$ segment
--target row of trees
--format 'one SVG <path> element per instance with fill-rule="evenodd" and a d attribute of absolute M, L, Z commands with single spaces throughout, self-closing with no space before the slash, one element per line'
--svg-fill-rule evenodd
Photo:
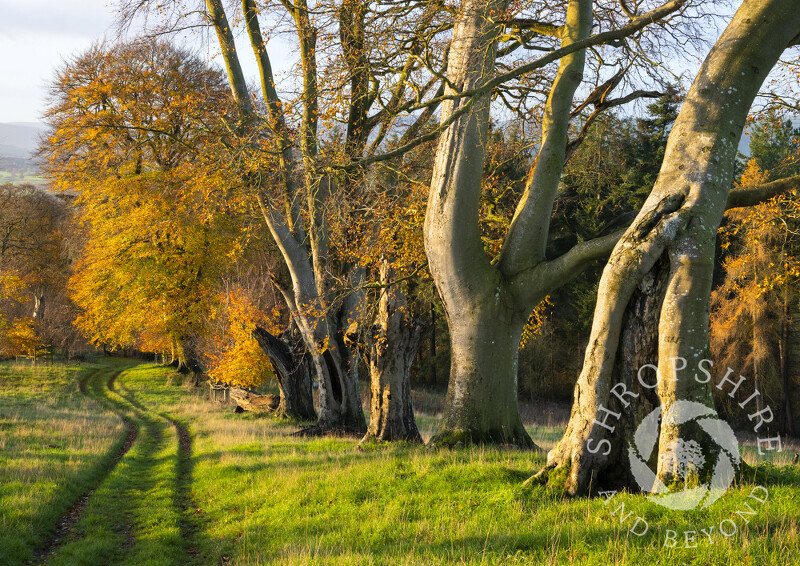
<path fill-rule="evenodd" d="M 707 58 L 665 142 L 676 104 L 665 59 L 698 37 L 691 25 L 703 14 L 683 0 L 637 5 L 571 0 L 560 3 L 489 1 L 372 3 L 364 0 L 244 2 L 236 9 L 208 0 L 200 11 L 176 4 L 172 17 L 150 27 L 162 34 L 195 23 L 214 30 L 226 70 L 224 77 L 159 40 L 96 48 L 67 66 L 57 79 L 49 118 L 52 129 L 44 148 L 50 175 L 63 188 L 76 190 L 89 241 L 75 280 L 83 327 L 97 340 L 123 343 L 136 337 L 152 349 L 174 348 L 185 361 L 197 357 L 198 320 L 213 310 L 212 291 L 244 256 L 250 269 L 259 260 L 292 320 L 282 335 L 253 315 L 229 333 L 245 338 L 252 332 L 278 373 L 283 413 L 316 419 L 321 430 L 339 429 L 384 439 L 419 439 L 410 403 L 409 370 L 420 340 L 420 314 L 431 306 L 433 281 L 448 324 L 451 365 L 444 419 L 432 443 L 499 442 L 533 446 L 521 422 L 517 403 L 519 346 L 524 330 L 547 297 L 608 256 L 568 433 L 549 458 L 548 470 L 569 467 L 568 489 L 578 493 L 612 467 L 625 435 L 597 427 L 597 414 L 615 405 L 610 386 L 620 380 L 633 387 L 630 368 L 616 362 L 621 339 L 627 332 L 666 376 L 677 360 L 708 352 L 707 317 L 716 232 L 726 208 L 754 203 L 794 185 L 779 182 L 730 193 L 737 144 L 751 104 L 767 72 L 800 31 L 790 0 L 745 2 Z M 621 166 L 617 194 L 584 177 L 601 146 L 581 154 L 613 108 L 647 97 L 662 99 Z M 299 54 L 296 80 L 285 93 L 277 88 L 264 29 L 290 33 Z M 236 24 L 245 31 L 259 66 L 260 97 L 246 81 L 234 40 Z M 711 404 L 710 388 L 683 389 L 683 384 L 659 388 L 658 400 L 667 407 L 680 398 Z M 360 353 L 367 353 L 372 389 L 371 426 L 367 432 L 358 386 Z M 121 5 L 126 24 L 162 6 L 139 0 Z M 510 136 L 492 133 L 493 111 L 518 124 Z M 615 203 L 613 218 L 590 212 L 595 193 Z M 601 456 L 586 450 L 588 438 L 605 440 L 616 448 Z M 685 431 L 663 427 L 660 449 L 667 450 Z M 228 321 L 254 305 L 230 298 Z M 663 282 L 657 293 L 637 299 L 646 279 Z M 309 378 L 312 368 L 320 387 L 318 409 L 312 405 Z M 262 241 L 256 211 L 272 240 Z M 647 316 L 631 316 L 631 311 L 646 306 Z M 658 323 L 658 333 L 635 322 Z"/>
<path fill-rule="evenodd" d="M 0 186 L 0 276 L 0 357 L 23 356 L 35 358 L 44 353 L 47 345 L 67 350 L 73 350 L 82 344 L 81 337 L 72 324 L 77 312 L 65 292 L 68 273 L 66 266 L 73 242 L 68 236 L 71 213 L 65 202 L 30 185 L 17 185 L 8 184 Z M 41 324 L 46 312 L 48 316 L 47 324 Z"/>
<path fill-rule="evenodd" d="M 467 315 L 442 286 L 474 269 L 472 265 L 455 266 L 455 278 L 431 269 L 448 318 L 452 364 L 450 394 L 441 439 L 451 442 L 488 439 L 532 444 L 521 425 L 516 404 L 516 361 L 520 335 L 534 307 L 554 288 L 585 267 L 590 259 L 602 257 L 613 238 L 576 247 L 573 253 L 557 262 L 543 262 L 548 233 L 540 220 L 549 217 L 567 150 L 569 119 L 581 119 L 586 127 L 604 111 L 644 96 L 659 96 L 658 92 L 637 89 L 617 98 L 609 96 L 625 77 L 643 77 L 646 57 L 658 60 L 671 40 L 647 25 L 668 17 L 691 22 L 680 1 L 626 14 L 613 4 L 596 6 L 567 3 L 567 23 L 562 23 L 564 12 L 535 4 L 490 6 L 493 34 L 486 46 L 496 50 L 504 31 L 499 75 L 478 90 L 449 66 L 459 61 L 473 75 L 475 61 L 454 56 L 465 14 L 478 14 L 470 3 L 459 6 L 443 2 L 404 2 L 389 6 L 362 1 L 314 2 L 299 1 L 259 4 L 245 1 L 232 17 L 219 2 L 206 1 L 204 10 L 187 15 L 180 9 L 154 32 L 170 31 L 198 14 L 218 38 L 237 112 L 234 132 L 248 143 L 239 151 L 271 152 L 278 183 L 260 166 L 241 172 L 242 183 L 252 188 L 288 273 L 275 279 L 313 363 L 320 385 L 319 426 L 360 431 L 365 428 L 357 386 L 359 326 L 368 341 L 375 339 L 371 327 L 387 328 L 386 309 L 376 324 L 363 321 L 364 290 L 389 283 L 380 273 L 400 273 L 418 254 L 406 252 L 406 241 L 391 233 L 376 262 L 353 261 L 353 253 L 330 237 L 347 226 L 359 257 L 366 255 L 360 241 L 383 241 L 386 223 L 381 204 L 415 201 L 413 166 L 421 147 L 470 117 L 476 103 L 487 120 L 492 96 L 527 124 L 523 144 L 529 144 L 531 118 L 543 134 L 538 153 L 522 167 L 533 181 L 516 185 L 527 210 L 513 214 L 517 198 L 507 198 L 494 235 L 504 279 L 523 271 L 537 281 L 515 311 L 485 312 L 482 318 Z M 291 33 L 298 50 L 299 97 L 277 92 L 262 25 Z M 231 22 L 241 22 L 259 64 L 263 114 L 242 73 Z M 478 263 L 490 261 L 479 222 L 459 222 L 458 241 L 469 241 Z M 571 103 L 584 75 L 586 46 L 597 46 L 598 57 L 588 65 L 598 86 L 576 110 Z M 399 438 L 412 429 L 404 395 L 384 395 Z M 412 353 L 415 332 L 382 331 L 388 350 Z M 476 213 L 483 185 L 483 158 L 467 157 Z M 475 379 L 469 360 L 493 345 L 494 352 L 482 364 L 500 379 Z M 528 227 L 534 225 L 542 248 L 529 258 L 518 242 L 528 239 Z M 123 19 L 128 22 L 152 8 L 146 1 L 123 5 Z M 425 251 L 431 265 L 440 265 L 434 254 L 456 248 L 452 238 Z M 570 153 L 582 142 L 585 130 L 569 143 Z M 476 407 L 461 408 L 466 390 Z M 487 130 L 483 125 L 471 141 L 478 144 Z M 686 31 L 675 25 L 672 38 L 682 39 Z M 593 11 L 600 33 L 591 36 Z M 549 54 L 537 58 L 535 42 Z M 494 297 L 496 285 L 486 284 L 486 293 Z M 530 13 L 553 19 L 551 23 L 538 21 Z M 438 126 L 430 120 L 442 105 Z M 530 197 L 543 192 L 545 205 Z M 495 332 L 507 322 L 514 330 Z M 438 180 L 437 163 L 433 163 L 433 180 Z M 533 275 L 531 262 L 543 265 Z M 538 98 L 546 112 L 532 104 Z M 396 379 L 408 380 L 405 369 Z M 428 199 L 428 220 L 434 200 Z M 374 368 L 379 376 L 389 368 Z M 508 227 L 508 236 L 496 237 Z M 469 153 L 455 148 L 462 158 Z M 489 63 L 493 73 L 496 56 Z"/>

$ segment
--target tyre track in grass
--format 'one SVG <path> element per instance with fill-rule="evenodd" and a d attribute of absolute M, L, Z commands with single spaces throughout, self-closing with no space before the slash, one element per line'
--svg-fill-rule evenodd
<path fill-rule="evenodd" d="M 189 564 L 202 563 L 203 558 L 196 540 L 202 528 L 197 513 L 199 509 L 192 497 L 193 471 L 194 463 L 192 459 L 193 449 L 193 443 L 192 436 L 188 427 L 184 422 L 164 412 L 155 413 L 144 405 L 136 396 L 135 392 L 128 388 L 124 384 L 120 384 L 120 395 L 138 409 L 158 416 L 168 422 L 174 427 L 178 440 L 178 450 L 176 468 L 175 488 L 173 504 L 180 514 L 179 526 Z"/>
<path fill-rule="evenodd" d="M 47 563 L 62 566 L 105 564 L 148 564 L 168 566 L 175 564 L 186 564 L 186 560 L 177 558 L 183 551 L 184 545 L 179 537 L 179 516 L 172 505 L 175 475 L 174 464 L 165 466 L 165 462 L 174 462 L 178 451 L 178 439 L 171 434 L 172 426 L 162 418 L 139 404 L 134 404 L 120 393 L 117 378 L 134 368 L 128 367 L 103 379 L 93 379 L 88 384 L 88 391 L 105 406 L 117 413 L 130 419 L 138 430 L 138 435 L 131 449 L 89 499 L 85 512 L 75 527 L 75 534 L 71 536 L 47 558 Z"/>
<path fill-rule="evenodd" d="M 73 532 L 75 526 L 82 516 L 91 496 L 115 469 L 118 464 L 135 443 L 138 435 L 138 428 L 128 416 L 110 406 L 95 395 L 89 392 L 89 380 L 96 381 L 108 373 L 103 370 L 96 370 L 89 373 L 79 381 L 79 389 L 82 394 L 93 399 L 115 413 L 123 422 L 125 426 L 125 436 L 123 442 L 115 447 L 114 455 L 89 488 L 74 501 L 56 523 L 55 532 L 38 548 L 34 552 L 33 563 L 41 563 L 54 553 Z M 108 382 L 112 382 L 124 369 L 111 373 Z"/>

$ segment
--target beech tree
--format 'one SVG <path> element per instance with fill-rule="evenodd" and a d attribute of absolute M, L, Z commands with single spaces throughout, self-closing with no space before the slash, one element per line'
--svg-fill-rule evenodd
<path fill-rule="evenodd" d="M 63 65 L 51 87 L 51 105 L 47 115 L 50 130 L 40 152 L 45 159 L 44 168 L 57 188 L 75 194 L 76 216 L 86 234 L 86 244 L 77 260 L 71 284 L 74 299 L 83 311 L 77 322 L 93 342 L 110 348 L 135 346 L 148 351 L 171 351 L 182 369 L 199 370 L 195 339 L 202 331 L 205 311 L 209 309 L 210 290 L 225 258 L 213 256 L 213 247 L 234 248 L 238 235 L 224 225 L 235 216 L 224 169 L 219 168 L 215 153 L 221 142 L 217 116 L 228 100 L 222 76 L 191 54 L 164 42 L 142 40 L 110 46 L 98 44 Z"/>
<path fill-rule="evenodd" d="M 59 198 L 31 185 L 6 185 L 0 185 L 0 356 L 26 355 L 34 358 L 51 346 L 60 347 L 67 353 L 75 346 L 76 339 L 71 327 L 76 312 L 65 291 L 68 274 L 67 239 L 70 217 L 67 205 Z"/>
<path fill-rule="evenodd" d="M 647 13 L 631 13 L 623 3 L 620 8 L 625 24 L 603 21 L 604 31 L 592 35 L 594 18 L 591 0 L 570 0 L 557 23 L 514 17 L 506 0 L 483 1 L 466 0 L 461 3 L 449 49 L 445 97 L 440 122 L 445 129 L 438 141 L 424 229 L 425 247 L 434 280 L 444 304 L 450 329 L 452 364 L 444 417 L 432 443 L 495 442 L 534 446 L 520 419 L 517 401 L 517 363 L 521 332 L 535 306 L 554 290 L 596 260 L 607 255 L 620 236 L 620 232 L 585 241 L 556 258 L 546 257 L 551 216 L 564 164 L 594 119 L 603 111 L 642 96 L 660 96 L 660 93 L 636 91 L 613 99 L 610 94 L 623 78 L 620 72 L 601 85 L 580 104 L 572 105 L 586 69 L 586 47 L 605 44 L 621 46 L 652 23 L 680 12 L 685 2 L 678 0 L 659 5 Z M 498 256 L 488 258 L 481 240 L 478 215 L 492 94 L 512 80 L 543 68 L 552 62 L 560 62 L 544 103 L 540 145 Z M 535 36 L 553 37 L 561 43 L 545 56 L 515 65 L 505 72 L 497 72 L 498 58 L 509 52 L 499 44 L 506 29 L 526 30 L 530 35 L 516 42 L 527 46 Z M 584 108 L 593 107 L 576 138 L 569 138 L 571 120 Z M 616 13 L 613 7 L 608 6 L 606 12 Z"/>
<path fill-rule="evenodd" d="M 364 306 L 365 267 L 336 255 L 330 236 L 330 214 L 340 205 L 356 202 L 363 215 L 366 168 L 371 164 L 401 157 L 406 151 L 434 138 L 434 133 L 420 134 L 437 106 L 441 53 L 429 47 L 435 36 L 448 28 L 449 13 L 444 2 L 409 2 L 391 6 L 361 0 L 325 1 L 287 0 L 258 4 L 252 0 L 243 0 L 239 9 L 225 7 L 220 0 L 208 0 L 195 12 L 217 37 L 238 116 L 230 126 L 246 142 L 240 149 L 258 164 L 260 152 L 276 156 L 278 180 L 261 166 L 251 167 L 242 177 L 246 185 L 253 189 L 267 226 L 283 258 L 284 268 L 274 277 L 310 357 L 319 383 L 318 430 L 339 430 L 360 434 L 367 432 L 358 385 L 360 317 Z M 282 29 L 290 32 L 298 53 L 299 97 L 277 91 L 265 26 L 289 21 Z M 242 69 L 231 22 L 241 21 L 259 67 L 260 99 L 250 89 Z M 291 347 L 274 349 L 277 343 L 259 331 L 260 342 L 278 366 L 284 365 Z M 147 1 L 123 2 L 122 19 L 128 21 L 156 6 Z M 384 152 L 390 137 L 402 127 L 395 148 Z M 285 376 L 305 374 L 289 363 Z M 174 20 L 155 33 L 179 26 Z M 417 113 L 398 126 L 398 116 L 407 116 Z M 332 139 L 343 128 L 342 142 Z"/>
<path fill-rule="evenodd" d="M 566 477 L 564 488 L 570 493 L 584 493 L 601 485 L 630 483 L 630 474 L 622 463 L 622 452 L 636 409 L 627 408 L 638 397 L 647 397 L 636 378 L 636 369 L 616 373 L 628 313 L 637 307 L 635 294 L 654 282 L 663 281 L 661 293 L 653 292 L 648 320 L 657 320 L 657 330 L 639 338 L 656 350 L 658 373 L 662 377 L 649 401 L 659 403 L 665 412 L 678 400 L 692 401 L 713 408 L 710 383 L 692 378 L 698 360 L 708 358 L 708 310 L 716 235 L 725 207 L 747 206 L 800 183 L 797 177 L 731 192 L 735 153 L 749 109 L 763 81 L 784 50 L 800 38 L 800 13 L 792 0 L 758 0 L 743 3 L 703 63 L 670 134 L 660 174 L 654 188 L 634 222 L 615 246 L 601 279 L 591 336 L 575 391 L 575 400 L 565 436 L 548 455 L 548 464 L 538 478 Z M 661 423 L 658 444 L 657 477 L 665 483 L 684 480 L 686 472 L 669 456 L 680 439 L 691 439 L 708 449 L 708 439 L 700 436 L 694 423 Z M 704 477 L 711 473 L 709 468 L 697 472 Z M 611 422 L 619 414 L 621 422 Z"/>

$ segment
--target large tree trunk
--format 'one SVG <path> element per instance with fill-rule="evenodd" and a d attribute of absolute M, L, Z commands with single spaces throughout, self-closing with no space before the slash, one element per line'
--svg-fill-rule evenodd
<path fill-rule="evenodd" d="M 518 408 L 517 371 L 519 344 L 524 322 L 518 312 L 502 302 L 498 296 L 490 296 L 482 300 L 478 299 L 470 310 L 460 312 L 457 320 L 450 319 L 451 353 L 451 372 L 443 418 L 439 429 L 430 442 L 435 445 L 456 446 L 471 443 L 488 443 L 511 444 L 531 448 L 535 446 L 522 424 Z"/>
<path fill-rule="evenodd" d="M 199 361 L 193 337 L 182 337 L 177 340 L 178 347 L 177 352 L 177 371 L 184 374 L 195 374 L 202 373 L 202 367 Z"/>
<path fill-rule="evenodd" d="M 318 430 L 360 435 L 367 431 L 366 420 L 362 409 L 359 386 L 358 323 L 363 302 L 363 291 L 348 292 L 334 313 L 332 305 L 325 305 L 315 296 L 299 290 L 297 282 L 304 279 L 313 280 L 311 274 L 307 272 L 307 278 L 296 278 L 294 296 L 313 297 L 302 302 L 303 308 L 298 309 L 291 294 L 282 290 L 285 299 L 301 332 L 304 342 L 308 345 L 319 385 Z M 351 287 L 358 288 L 363 284 L 363 272 L 356 270 L 350 276 Z"/>
<path fill-rule="evenodd" d="M 716 233 L 729 197 L 735 155 L 747 113 L 762 82 L 783 51 L 800 32 L 800 14 L 794 0 L 762 0 L 743 3 L 704 63 L 671 132 L 659 178 L 642 210 L 614 250 L 601 279 L 591 337 L 575 392 L 575 403 L 566 434 L 548 456 L 548 467 L 542 473 L 545 477 L 552 469 L 567 467 L 566 491 L 575 494 L 602 487 L 600 480 L 624 435 L 612 435 L 606 427 L 615 425 L 615 416 L 608 417 L 614 392 L 613 372 L 624 316 L 634 289 L 665 252 L 671 263 L 658 325 L 658 370 L 661 377 L 657 390 L 663 413 L 669 412 L 678 400 L 698 403 L 694 407 L 711 406 L 710 383 L 691 378 L 699 360 L 708 357 L 708 307 Z M 680 480 L 685 470 L 678 470 L 673 455 L 678 438 L 695 439 L 706 448 L 691 422 L 660 427 L 657 476 L 666 481 Z M 624 395 L 627 404 L 637 399 Z"/>
<path fill-rule="evenodd" d="M 490 438 L 503 430 L 494 431 L 493 422 L 494 414 L 516 412 L 516 399 L 508 406 L 501 404 L 508 401 L 507 390 L 513 388 L 516 378 L 508 356 L 517 346 L 508 344 L 507 328 L 502 328 L 503 337 L 492 336 L 497 328 L 493 315 L 509 320 L 509 313 L 501 312 L 506 293 L 498 273 L 490 264 L 485 254 L 480 236 L 477 215 L 489 118 L 489 97 L 475 97 L 445 101 L 442 108 L 443 121 L 463 105 L 473 105 L 472 109 L 457 119 L 440 137 L 432 177 L 430 196 L 425 221 L 425 247 L 434 281 L 445 306 L 451 335 L 451 371 L 444 419 L 433 443 Z M 466 91 L 480 86 L 493 77 L 497 36 L 503 29 L 492 21 L 490 14 L 503 12 L 508 4 L 505 0 L 480 1 L 465 0 L 454 31 L 448 65 L 448 78 Z M 504 393 L 483 398 L 483 394 L 496 388 L 503 389 Z M 492 331 L 482 328 L 481 323 L 492 323 Z M 518 412 L 511 419 L 517 426 L 519 419 Z M 524 444 L 531 444 L 530 439 L 525 437 Z"/>
<path fill-rule="evenodd" d="M 258 327 L 254 330 L 253 335 L 264 352 L 269 357 L 276 372 L 279 387 L 280 403 L 275 411 L 276 415 L 287 418 L 308 421 L 316 421 L 317 415 L 314 406 L 310 364 L 306 349 L 300 340 L 293 340 L 290 332 L 287 332 L 283 339 L 274 336 L 262 328 Z"/>
<path fill-rule="evenodd" d="M 635 404 L 624 405 L 632 399 L 624 394 L 621 398 L 612 395 L 608 408 L 620 416 L 614 424 L 616 430 L 605 438 L 611 438 L 611 452 L 607 460 L 607 467 L 593 470 L 595 480 L 601 485 L 618 488 L 632 485 L 634 479 L 628 464 L 627 445 L 632 438 L 637 425 L 648 414 L 660 405 L 656 391 L 642 386 L 638 379 L 638 368 L 658 360 L 658 336 L 657 327 L 663 299 L 665 295 L 668 272 L 668 260 L 662 256 L 651 271 L 643 279 L 634 292 L 623 317 L 623 328 L 620 341 L 622 354 L 615 367 L 612 382 L 624 384 L 625 389 L 638 396 Z M 654 459 L 649 464 L 656 464 Z M 617 391 L 623 390 L 618 386 Z"/>
<path fill-rule="evenodd" d="M 420 443 L 422 439 L 415 423 L 411 395 L 410 372 L 420 341 L 422 326 L 412 320 L 404 295 L 399 289 L 390 286 L 393 273 L 387 261 L 381 265 L 380 281 L 383 287 L 375 324 L 376 328 L 371 341 L 370 366 L 371 399 L 370 404 L 370 424 L 364 440 L 374 439 L 381 441 L 405 440 Z"/>
<path fill-rule="evenodd" d="M 464 442 L 498 442 L 530 447 L 535 446 L 521 424 L 517 401 L 517 365 L 519 341 L 524 324 L 535 305 L 564 280 L 545 273 L 544 249 L 548 230 L 539 217 L 549 217 L 564 163 L 572 99 L 584 73 L 584 50 L 578 50 L 563 57 L 547 103 L 540 151 L 498 261 L 491 265 L 481 242 L 478 217 L 490 104 L 488 93 L 444 102 L 442 109 L 442 122 L 463 111 L 440 137 L 437 149 L 424 228 L 425 246 L 432 274 L 446 310 L 451 336 L 451 369 L 444 418 L 433 442 L 452 445 Z M 480 89 L 493 77 L 498 35 L 503 29 L 493 16 L 504 12 L 509 2 L 468 0 L 462 4 L 451 44 L 447 75 L 451 84 L 465 90 Z M 590 35 L 592 16 L 590 0 L 570 0 L 565 22 L 560 35 L 564 47 Z M 445 94 L 454 94 L 449 86 Z"/>

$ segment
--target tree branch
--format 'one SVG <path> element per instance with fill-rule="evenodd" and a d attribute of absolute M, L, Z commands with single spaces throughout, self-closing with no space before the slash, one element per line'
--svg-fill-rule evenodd
<path fill-rule="evenodd" d="M 526 308 L 539 303 L 551 292 L 572 279 L 590 266 L 595 260 L 607 258 L 628 227 L 626 227 L 609 234 L 580 243 L 576 245 L 563 255 L 553 260 L 541 263 L 534 267 L 526 270 L 513 277 L 510 287 L 521 308 Z"/>
<path fill-rule="evenodd" d="M 726 206 L 726 210 L 734 208 L 753 206 L 764 202 L 775 196 L 800 187 L 800 175 L 799 175 L 763 184 L 743 187 L 732 190 L 729 194 Z"/>
<path fill-rule="evenodd" d="M 539 34 L 559 38 L 561 38 L 564 31 L 564 25 L 560 26 L 528 18 L 514 18 L 512 19 L 505 19 L 497 20 L 497 23 L 502 24 L 509 28 L 521 30 L 529 30 Z"/>
<path fill-rule="evenodd" d="M 590 266 L 593 261 L 607 257 L 624 234 L 634 219 L 628 215 L 622 215 L 625 222 L 622 228 L 611 233 L 578 244 L 556 259 L 542 263 L 515 276 L 511 282 L 515 295 L 528 301 L 519 304 L 536 304 L 555 289 L 572 279 Z M 726 210 L 734 208 L 758 205 L 776 196 L 800 187 L 800 175 L 767 183 L 739 188 L 731 191 L 726 206 Z M 541 298 L 530 297 L 530 288 L 542 287 L 531 283 L 536 280 L 552 281 L 546 291 L 541 291 Z M 644 223 L 646 231 L 650 229 L 649 224 Z M 674 207 L 667 207 L 666 211 L 671 212 Z M 617 224 L 616 220 L 611 224 Z"/>
<path fill-rule="evenodd" d="M 673 0 L 633 20 L 619 29 L 600 33 L 557 49 L 537 60 L 499 75 L 479 88 L 443 95 L 417 105 L 405 108 L 406 112 L 413 112 L 449 100 L 455 100 L 467 97 L 470 101 L 453 112 L 445 123 L 429 134 L 395 150 L 385 154 L 371 156 L 358 162 L 332 167 L 336 169 L 348 170 L 392 159 L 416 147 L 425 142 L 435 138 L 460 116 L 470 110 L 472 101 L 491 92 L 502 84 L 545 66 L 567 55 L 594 45 L 607 44 L 627 37 L 641 30 L 649 24 L 662 19 L 680 9 L 689 0 Z"/>

